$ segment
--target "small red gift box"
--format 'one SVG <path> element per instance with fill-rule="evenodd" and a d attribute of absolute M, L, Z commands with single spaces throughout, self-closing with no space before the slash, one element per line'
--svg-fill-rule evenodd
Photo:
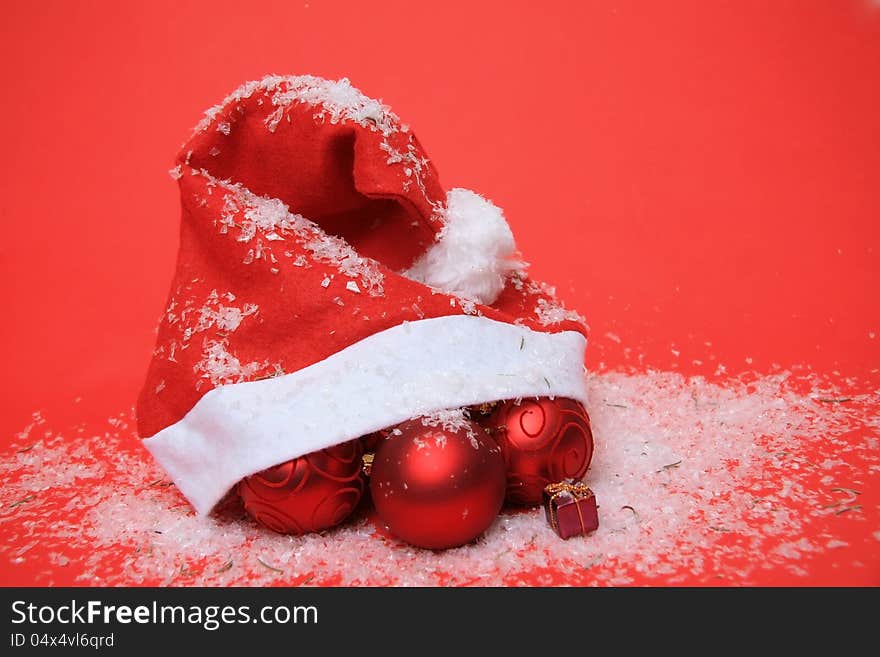
<path fill-rule="evenodd" d="M 547 519 L 551 526 L 561 538 L 567 539 L 573 536 L 584 535 L 596 530 L 599 525 L 596 499 L 591 489 L 581 482 L 574 483 L 560 482 L 546 486 L 543 493 L 545 510 Z"/>

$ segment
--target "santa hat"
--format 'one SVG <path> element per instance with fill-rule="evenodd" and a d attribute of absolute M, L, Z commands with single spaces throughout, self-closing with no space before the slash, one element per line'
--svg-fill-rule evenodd
<path fill-rule="evenodd" d="M 180 185 L 182 211 L 177 268 L 145 385 L 138 400 L 138 428 L 147 448 L 199 513 L 207 513 L 240 479 L 284 461 L 437 411 L 505 399 L 551 395 L 586 401 L 583 360 L 587 332 L 582 317 L 558 304 L 551 287 L 528 280 L 515 254 L 514 239 L 499 207 L 466 189 L 442 190 L 435 170 L 413 133 L 387 106 L 362 94 L 346 80 L 271 76 L 243 85 L 207 114 L 181 152 L 171 173 Z"/>

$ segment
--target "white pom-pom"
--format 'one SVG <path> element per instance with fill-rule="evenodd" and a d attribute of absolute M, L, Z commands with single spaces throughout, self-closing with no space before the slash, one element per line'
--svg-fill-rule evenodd
<path fill-rule="evenodd" d="M 438 233 L 436 242 L 404 273 L 408 277 L 445 292 L 483 304 L 492 304 L 503 289 L 508 273 L 524 265 L 512 258 L 515 248 L 514 238 L 500 208 L 471 190 L 456 188 L 447 193 L 446 221 L 444 228 Z"/>

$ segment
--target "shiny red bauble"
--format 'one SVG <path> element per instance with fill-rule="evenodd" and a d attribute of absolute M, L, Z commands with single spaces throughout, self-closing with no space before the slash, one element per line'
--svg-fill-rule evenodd
<path fill-rule="evenodd" d="M 589 416 L 582 405 L 574 400 L 561 398 L 539 398 L 501 402 L 482 423 L 503 450 L 507 466 L 507 500 L 516 504 L 535 505 L 541 503 L 544 487 L 548 484 L 570 479 L 578 480 L 583 477 L 592 459 L 593 441 Z"/>
<path fill-rule="evenodd" d="M 365 485 L 362 469 L 362 448 L 359 441 L 355 440 L 299 457 L 245 478 L 239 485 L 239 492 L 247 512 L 259 523 L 276 532 L 296 535 L 324 530 L 341 522 L 354 510 L 362 496 Z"/>
<path fill-rule="evenodd" d="M 504 498 L 506 476 L 504 459 L 498 445 L 476 424 L 463 418 L 453 424 L 447 423 L 433 426 L 430 420 L 415 419 L 401 424 L 377 445 L 371 473 L 370 490 L 377 513 L 394 535 L 415 546 L 433 549 L 442 549 L 463 545 L 475 539 L 489 527 L 500 511 Z"/>

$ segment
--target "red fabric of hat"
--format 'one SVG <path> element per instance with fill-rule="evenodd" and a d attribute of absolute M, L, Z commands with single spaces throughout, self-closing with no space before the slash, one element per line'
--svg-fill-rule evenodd
<path fill-rule="evenodd" d="M 388 107 L 356 90 L 347 80 L 273 76 L 243 85 L 209 113 L 181 152 L 172 174 L 180 184 L 182 210 L 179 254 L 167 306 L 136 414 L 143 442 L 199 513 L 207 513 L 238 480 L 278 463 L 429 413 L 502 399 L 551 395 L 586 401 L 583 361 L 587 330 L 582 318 L 557 302 L 551 287 L 528 280 L 501 210 L 477 194 L 464 189 L 442 190 L 435 170 L 412 132 Z"/>

